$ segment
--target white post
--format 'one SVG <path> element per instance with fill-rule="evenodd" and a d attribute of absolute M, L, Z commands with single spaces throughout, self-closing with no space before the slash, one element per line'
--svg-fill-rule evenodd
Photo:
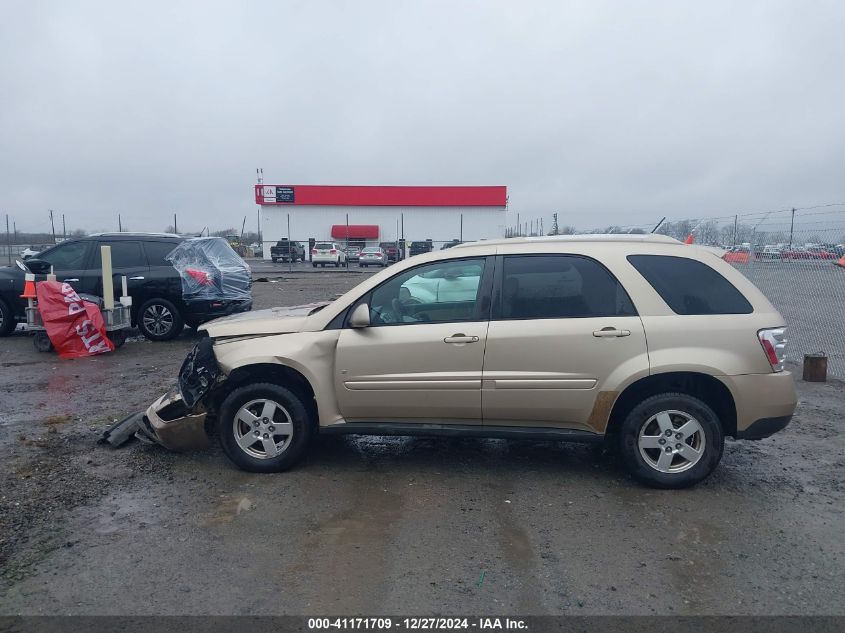
<path fill-rule="evenodd" d="M 102 278 L 104 309 L 109 310 L 114 310 L 114 291 L 112 275 L 111 247 L 104 244 L 101 248 Z"/>

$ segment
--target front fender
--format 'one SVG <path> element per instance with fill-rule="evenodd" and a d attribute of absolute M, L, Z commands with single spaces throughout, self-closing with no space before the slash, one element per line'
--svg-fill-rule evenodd
<path fill-rule="evenodd" d="M 262 364 L 275 364 L 289 367 L 300 373 L 310 384 L 317 402 L 321 426 L 342 420 L 335 395 L 333 378 L 335 362 L 335 354 L 340 330 L 326 330 L 314 332 L 302 332 L 228 341 L 214 344 L 214 351 L 219 367 L 227 376 L 237 369 Z"/>

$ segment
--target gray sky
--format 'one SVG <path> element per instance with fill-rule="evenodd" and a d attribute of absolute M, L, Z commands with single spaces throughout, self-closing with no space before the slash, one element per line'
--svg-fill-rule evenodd
<path fill-rule="evenodd" d="M 279 184 L 503 184 L 509 187 L 511 209 L 530 219 L 559 210 L 561 225 L 648 224 L 667 214 L 671 219 L 843 201 L 845 190 L 845 4 L 839 1 L 679 2 L 464 2 L 400 1 L 370 2 L 50 2 L 3 0 L 0 28 L 0 213 L 9 212 L 20 230 L 49 230 L 46 208 L 66 214 L 70 228 L 117 230 L 117 212 L 132 230 L 164 230 L 176 210 L 184 229 L 233 227 L 248 213 L 248 228 L 255 228 L 254 169 L 262 165 L 267 182 Z"/>

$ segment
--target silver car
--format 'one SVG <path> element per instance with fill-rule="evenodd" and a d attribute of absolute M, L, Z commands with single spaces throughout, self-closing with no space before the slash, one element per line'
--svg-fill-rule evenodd
<path fill-rule="evenodd" d="M 386 254 L 382 248 L 378 247 L 367 247 L 362 250 L 359 257 L 359 267 L 366 267 L 373 266 L 386 267 L 389 262 Z"/>

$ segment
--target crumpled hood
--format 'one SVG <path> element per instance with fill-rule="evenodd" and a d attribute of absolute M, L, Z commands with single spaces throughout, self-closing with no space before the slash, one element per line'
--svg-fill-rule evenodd
<path fill-rule="evenodd" d="M 291 333 L 300 331 L 308 316 L 329 304 L 331 302 L 317 302 L 298 306 L 278 307 L 230 315 L 213 320 L 201 326 L 200 330 L 206 330 L 211 338 Z"/>

